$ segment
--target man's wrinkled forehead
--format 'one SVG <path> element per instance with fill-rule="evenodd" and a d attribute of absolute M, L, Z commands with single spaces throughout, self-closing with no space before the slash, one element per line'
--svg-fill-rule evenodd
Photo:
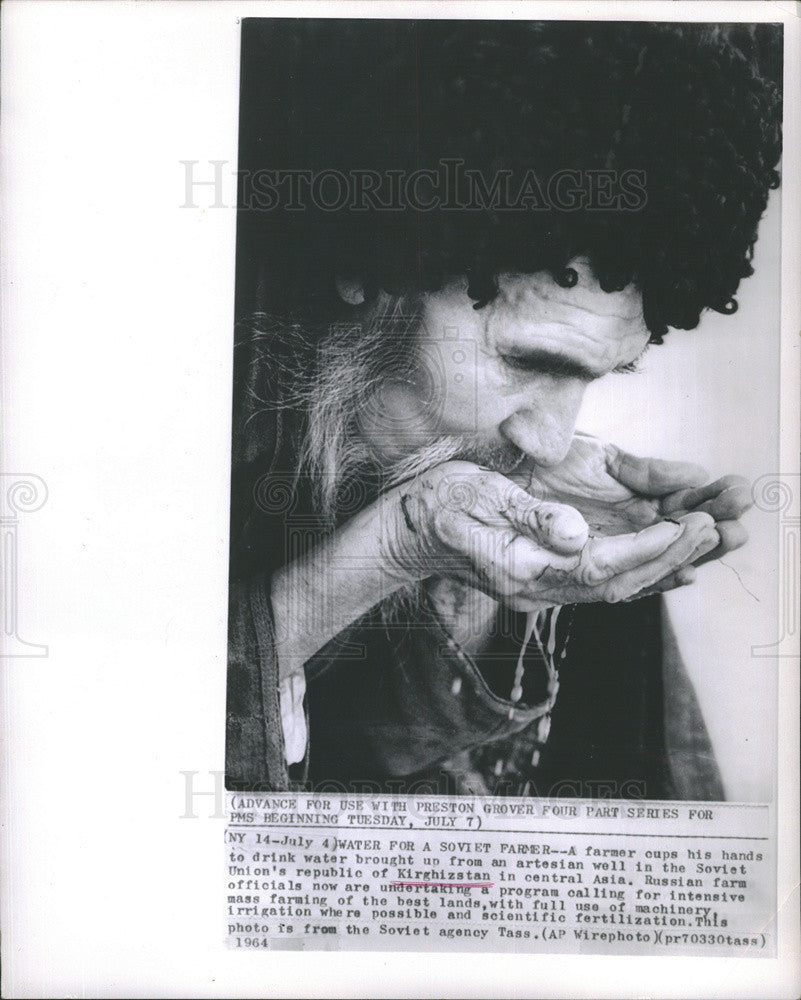
<path fill-rule="evenodd" d="M 501 275 L 498 280 L 499 294 L 484 309 L 484 330 L 489 347 L 525 349 L 563 350 L 576 357 L 585 357 L 599 369 L 630 361 L 639 355 L 651 337 L 644 320 L 641 292 L 633 284 L 620 291 L 604 292 L 586 262 L 575 262 L 570 265 L 578 273 L 578 282 L 571 287 L 561 287 L 548 272 Z"/>
<path fill-rule="evenodd" d="M 601 287 L 586 260 L 575 260 L 569 265 L 579 278 L 574 286 L 564 288 L 547 272 L 543 271 L 532 274 L 503 274 L 499 280 L 500 296 L 507 308 L 531 313 L 534 319 L 548 319 L 565 315 L 572 310 L 583 310 L 598 316 L 622 320 L 630 324 L 643 319 L 642 293 L 632 284 L 619 291 L 605 292 Z"/>

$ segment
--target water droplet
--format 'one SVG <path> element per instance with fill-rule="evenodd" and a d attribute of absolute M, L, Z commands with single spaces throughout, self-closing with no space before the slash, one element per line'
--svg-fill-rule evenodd
<path fill-rule="evenodd" d="M 547 740 L 550 732 L 551 720 L 549 715 L 544 715 L 539 721 L 537 728 L 537 741 L 544 744 Z"/>

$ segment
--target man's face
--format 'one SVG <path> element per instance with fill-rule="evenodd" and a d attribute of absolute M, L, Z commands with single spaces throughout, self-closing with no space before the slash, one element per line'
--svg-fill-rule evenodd
<path fill-rule="evenodd" d="M 388 384 L 380 394 L 380 402 L 364 432 L 390 460 L 426 447 L 442 436 L 456 437 L 465 444 L 459 457 L 508 472 L 525 454 L 544 467 L 560 464 L 569 449 L 584 392 L 589 382 L 632 364 L 644 350 L 650 337 L 643 319 L 641 294 L 632 287 L 614 293 L 603 293 L 585 262 L 572 263 L 580 278 L 573 288 L 562 288 L 546 273 L 500 276 L 497 298 L 477 311 L 466 291 L 467 279 L 456 279 L 422 298 L 422 322 L 417 336 L 415 377 Z"/>

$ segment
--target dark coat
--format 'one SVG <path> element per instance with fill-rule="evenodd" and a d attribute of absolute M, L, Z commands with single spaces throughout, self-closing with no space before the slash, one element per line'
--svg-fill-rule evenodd
<path fill-rule="evenodd" d="M 508 699 L 509 681 L 519 654 L 519 622 L 513 621 L 479 663 L 461 651 L 427 604 L 416 621 L 385 625 L 377 608 L 340 635 L 306 665 L 309 745 L 304 763 L 289 770 L 285 764 L 269 588 L 270 572 L 314 535 L 307 492 L 295 473 L 298 414 L 264 405 L 280 391 L 246 343 L 236 356 L 231 519 L 231 565 L 226 763 L 227 788 L 239 790 L 281 790 L 298 781 L 340 791 L 479 793 L 628 798 L 723 799 L 720 776 L 694 692 L 681 662 L 662 598 L 654 597 L 626 604 L 577 606 L 559 618 L 563 631 L 570 619 L 566 656 L 559 659 L 560 688 L 551 713 L 545 664 L 533 651 L 528 653 L 525 697 L 515 704 Z"/>

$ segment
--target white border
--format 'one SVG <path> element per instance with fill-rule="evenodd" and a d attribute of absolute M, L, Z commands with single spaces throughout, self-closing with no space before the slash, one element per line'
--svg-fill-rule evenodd
<path fill-rule="evenodd" d="M 49 660 L 3 663 L 3 900 L 4 996 L 555 996 L 790 997 L 798 993 L 798 669 L 791 659 L 780 663 L 781 719 L 779 941 L 784 961 L 700 959 L 305 953 L 230 954 L 222 946 L 222 831 L 220 823 L 181 821 L 181 769 L 221 769 L 225 623 L 194 618 L 195 607 L 224 606 L 227 586 L 227 484 L 216 471 L 228 467 L 230 358 L 227 346 L 233 311 L 234 212 L 176 212 L 181 158 L 237 160 L 239 18 L 247 16 L 440 17 L 785 21 L 785 129 L 783 180 L 782 469 L 798 472 L 799 296 L 801 209 L 797 80 L 801 79 L 799 5 L 788 3 L 406 3 L 68 2 L 9 0 L 2 7 L 2 277 L 4 467 L 46 472 L 51 496 L 25 540 L 22 634 L 51 644 Z M 198 538 L 212 539 L 211 553 L 192 548 Z"/>

